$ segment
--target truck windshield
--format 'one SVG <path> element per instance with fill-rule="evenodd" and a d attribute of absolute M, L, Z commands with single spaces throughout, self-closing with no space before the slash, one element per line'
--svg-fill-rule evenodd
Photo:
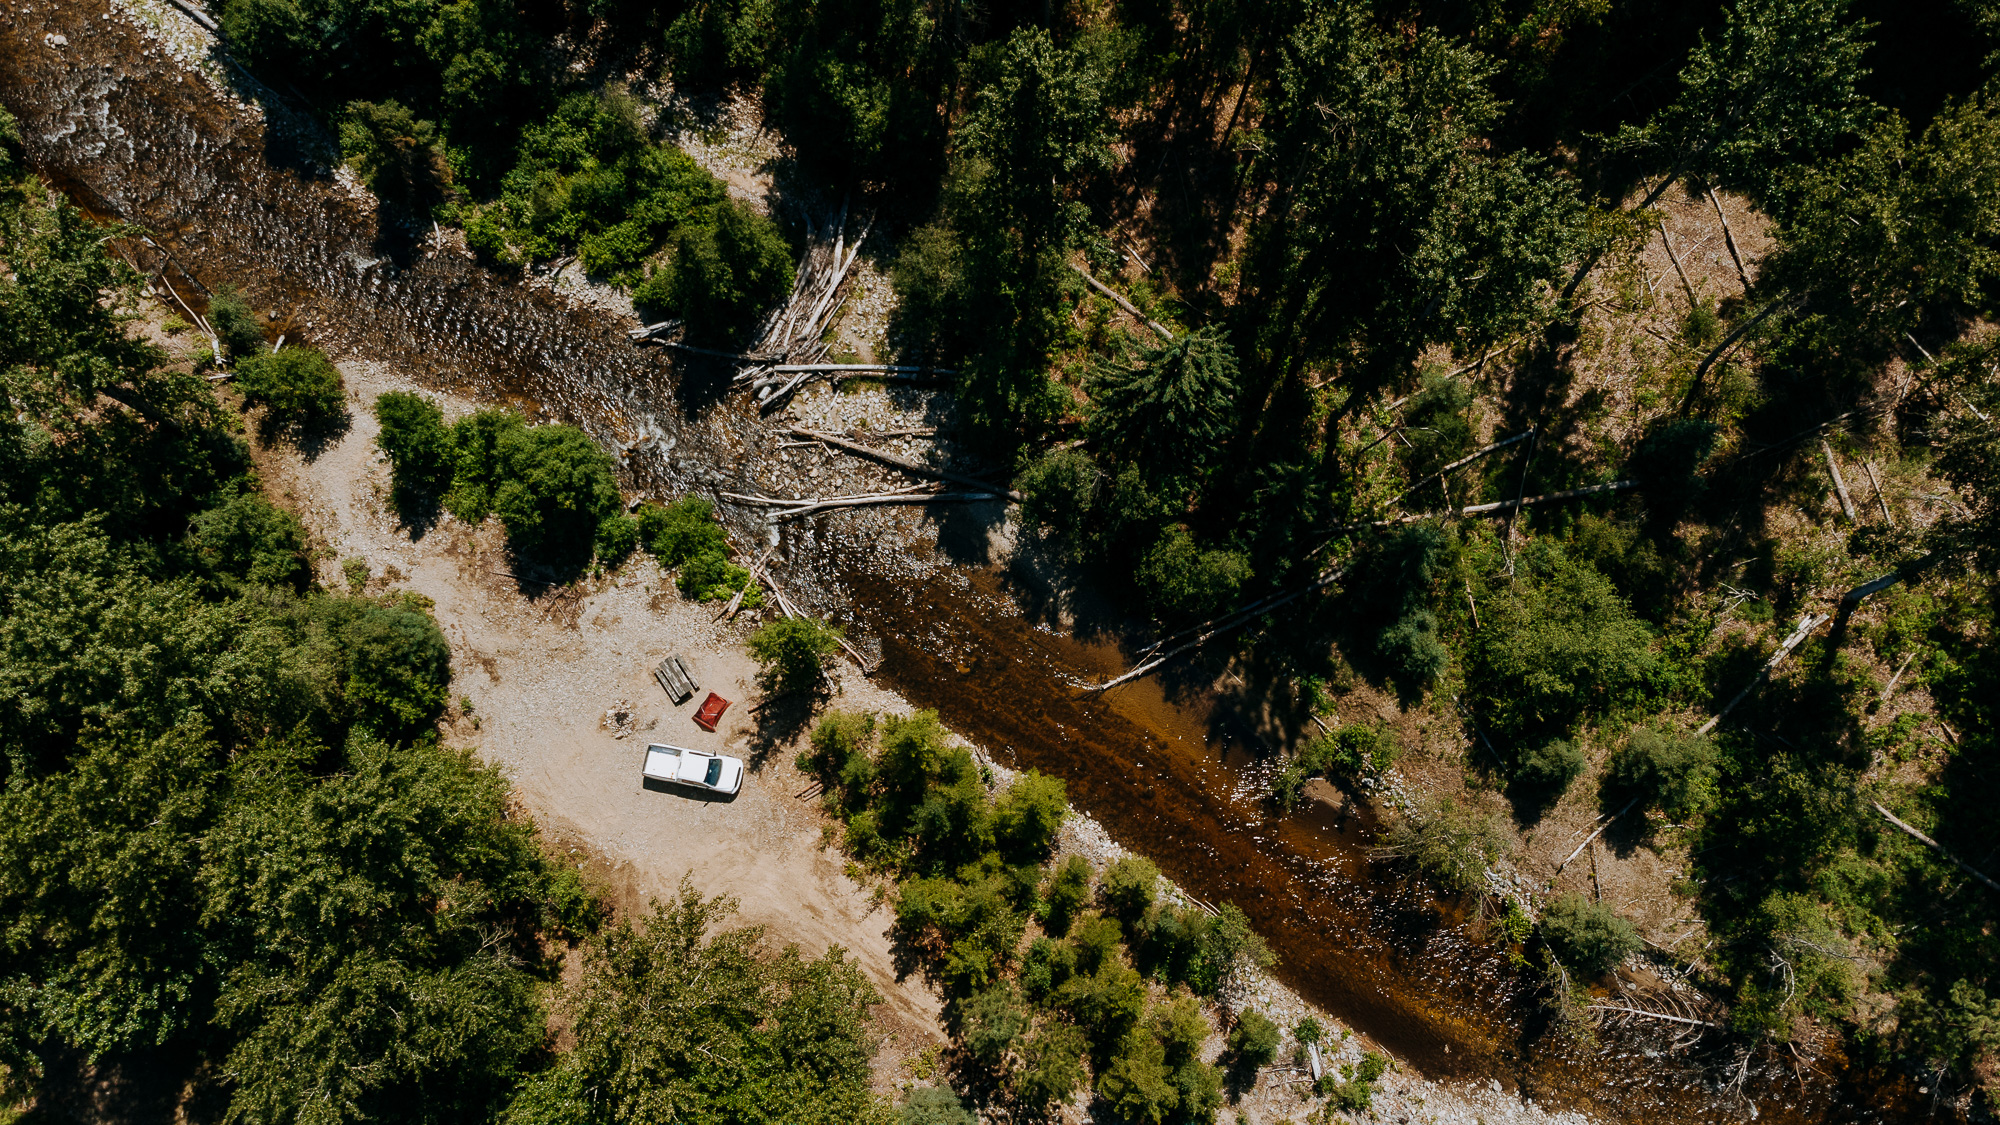
<path fill-rule="evenodd" d="M 713 787 L 718 783 L 722 773 L 722 761 L 718 757 L 708 763 L 704 780 L 704 784 Z"/>

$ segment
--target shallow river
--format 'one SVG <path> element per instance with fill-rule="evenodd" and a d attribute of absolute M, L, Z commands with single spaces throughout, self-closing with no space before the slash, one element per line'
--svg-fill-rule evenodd
<path fill-rule="evenodd" d="M 1258 737 L 1225 700 L 1202 696 L 1171 701 L 1149 681 L 1090 697 L 1072 686 L 1123 668 L 1123 654 L 1052 628 L 1036 593 L 998 570 L 911 555 L 885 518 L 835 515 L 784 544 L 800 599 L 847 621 L 884 656 L 883 677 L 1007 763 L 1065 777 L 1074 802 L 1200 898 L 1237 903 L 1281 955 L 1284 979 L 1399 1057 L 1435 1077 L 1491 1078 L 1544 1104 L 1632 1122 L 1901 1119 L 1903 1113 L 1875 1109 L 1887 1095 L 1859 1074 L 1799 1074 L 1772 1059 L 1753 1069 L 1742 1098 L 1713 1092 L 1723 1060 L 1667 1055 L 1654 1033 L 1607 1030 L 1593 1047 L 1554 1049 L 1537 1036 L 1534 997 L 1494 950 L 1470 939 L 1462 920 L 1376 876 L 1364 858 L 1373 825 L 1321 809 L 1277 821 L 1257 799 Z M 454 252 L 434 253 L 425 232 L 397 232 L 329 174 L 324 139 L 276 102 L 262 112 L 222 98 L 101 0 L 36 1 L 0 12 L 0 100 L 20 118 L 32 162 L 95 215 L 143 224 L 157 244 L 136 249 L 193 303 L 204 286 L 235 280 L 287 318 L 271 329 L 397 364 L 421 381 L 512 403 L 536 417 L 574 422 L 625 451 L 634 481 L 657 494 L 751 485 L 776 455 L 774 440 L 741 405 L 688 407 L 688 387 L 660 352 L 630 345 L 617 319 L 488 272 Z"/>

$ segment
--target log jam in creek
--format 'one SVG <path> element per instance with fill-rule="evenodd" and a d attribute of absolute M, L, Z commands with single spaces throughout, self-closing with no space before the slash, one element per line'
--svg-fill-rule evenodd
<path fill-rule="evenodd" d="M 1048 627 L 1034 590 L 1007 572 L 911 541 L 912 524 L 967 522 L 982 541 L 998 512 L 912 513 L 859 508 L 800 520 L 783 537 L 787 590 L 804 605 L 842 620 L 885 658 L 881 674 L 917 706 L 929 707 L 1004 763 L 1064 777 L 1075 805 L 1204 901 L 1236 903 L 1280 955 L 1283 979 L 1406 1063 L 1434 1077 L 1492 1080 L 1548 1106 L 1626 1122 L 1742 1121 L 1752 1114 L 1778 1121 L 1881 1120 L 1869 1077 L 1853 1066 L 1836 1078 L 1797 1074 L 1766 1051 L 1739 1093 L 1716 1092 L 1733 1067 L 1732 1049 L 1669 1055 L 1651 1029 L 1605 1027 L 1592 1045 L 1561 1044 L 1544 1035 L 1535 986 L 1499 952 L 1472 937 L 1468 919 L 1397 883 L 1366 858 L 1377 828 L 1366 813 L 1338 814 L 1325 804 L 1279 820 L 1259 797 L 1269 754 L 1229 699 L 1206 694 L 1173 701 L 1151 680 L 1088 697 L 1075 685 L 1124 670 L 1125 655 Z M 728 373 L 633 345 L 622 319 L 484 269 L 424 231 L 400 229 L 333 171 L 337 156 L 323 130 L 215 55 L 197 64 L 235 91 L 232 100 L 164 46 L 158 28 L 188 41 L 195 26 L 173 8 L 98 0 L 32 1 L 0 14 L 0 99 L 18 118 L 32 165 L 94 215 L 144 226 L 154 244 L 131 240 L 134 254 L 198 302 L 202 287 L 236 281 L 282 318 L 270 328 L 343 354 L 390 362 L 421 382 L 511 404 L 532 418 L 573 422 L 620 451 L 633 485 L 659 495 L 762 490 L 759 470 L 776 463 L 783 422 L 762 423 L 744 399 L 717 400 Z M 730 512 L 739 547 L 767 534 L 762 514 Z"/>

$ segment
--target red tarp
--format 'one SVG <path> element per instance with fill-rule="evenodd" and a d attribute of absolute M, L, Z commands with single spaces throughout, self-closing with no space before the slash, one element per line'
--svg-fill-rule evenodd
<path fill-rule="evenodd" d="M 711 691 L 694 717 L 694 722 L 705 730 L 713 732 L 722 715 L 730 705 L 729 701 Z"/>

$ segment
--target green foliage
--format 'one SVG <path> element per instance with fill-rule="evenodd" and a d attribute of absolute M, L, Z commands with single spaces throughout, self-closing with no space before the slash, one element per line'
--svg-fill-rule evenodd
<path fill-rule="evenodd" d="M 733 563 L 720 551 L 710 551 L 697 556 L 683 563 L 676 578 L 677 584 L 684 596 L 703 602 L 729 598 L 749 585 L 750 571 Z M 755 599 L 746 591 L 745 603 L 753 606 L 761 602 L 761 589 Z"/>
<path fill-rule="evenodd" d="M 1572 742 L 1562 739 L 1553 739 L 1532 747 L 1522 754 L 1515 771 L 1515 782 L 1543 805 L 1552 804 L 1567 792 L 1572 783 L 1586 771 L 1588 763 L 1582 751 Z"/>
<path fill-rule="evenodd" d="M 608 516 L 599 524 L 595 535 L 594 548 L 597 558 L 607 564 L 615 566 L 628 557 L 637 546 L 639 539 L 639 526 L 636 518 L 621 513 Z"/>
<path fill-rule="evenodd" d="M 1956 568 L 1971 562 L 1989 571 L 2000 568 L 2000 432 L 1979 414 L 1991 418 L 2000 408 L 2000 394 L 1985 375 L 2000 359 L 2000 341 L 1988 340 L 1978 344 L 1956 345 L 1944 355 L 1939 375 L 1956 393 L 1960 406 L 1944 413 L 1941 421 L 1935 472 L 1973 500 L 1971 508 L 1958 510 L 1937 520 L 1925 533 L 1924 546 Z"/>
<path fill-rule="evenodd" d="M 1052 875 L 1042 895 L 1046 908 L 1044 923 L 1049 932 L 1059 935 L 1066 933 L 1077 914 L 1089 903 L 1092 885 L 1092 872 L 1088 861 L 1076 854 L 1065 858 Z"/>
<path fill-rule="evenodd" d="M 1013 1091 L 1028 1109 L 1045 1112 L 1050 1105 L 1067 1101 L 1083 1086 L 1085 1075 L 1082 1063 L 1087 1047 L 1085 1035 L 1075 1025 L 1049 1020 L 1028 1038 L 1022 1048 L 1025 1064 L 1013 1077 Z"/>
<path fill-rule="evenodd" d="M 1626 742 L 1608 763 L 1605 779 L 1609 801 L 1623 797 L 1638 798 L 1646 807 L 1656 808 L 1672 819 L 1685 820 L 1706 810 L 1715 802 L 1716 754 L 1712 743 L 1705 737 L 1665 729 L 1642 727 L 1633 730 Z"/>
<path fill-rule="evenodd" d="M 1698 43 L 1679 75 L 1680 96 L 1643 125 L 1628 125 L 1612 140 L 1615 147 L 1646 155 L 1674 173 L 1715 180 L 1760 195 L 1769 189 L 1777 169 L 1833 151 L 1841 141 L 1867 125 L 1877 110 L 1855 87 L 1869 71 L 1859 64 L 1868 46 L 1865 23 L 1846 19 L 1847 0 L 1740 0 L 1726 15 L 1721 35 Z"/>
<path fill-rule="evenodd" d="M 451 193 L 452 175 L 440 133 L 434 123 L 419 119 L 395 100 L 380 102 L 354 101 L 347 104 L 338 131 L 342 155 L 374 193 L 385 202 L 422 215 Z"/>
<path fill-rule="evenodd" d="M 1141 963 L 1149 973 L 1170 983 L 1185 985 L 1201 996 L 1215 996 L 1239 967 L 1267 968 L 1277 961 L 1262 939 L 1251 931 L 1246 917 L 1232 904 L 1225 904 L 1212 916 L 1204 910 L 1160 904 L 1144 918 L 1139 946 Z"/>
<path fill-rule="evenodd" d="M 1361 1114 L 1370 1110 L 1375 1090 L 1375 1084 L 1387 1069 L 1388 1062 L 1385 1056 L 1370 1051 L 1365 1053 L 1358 1064 L 1341 1066 L 1338 1076 L 1330 1073 L 1322 1077 L 1319 1084 L 1321 1093 L 1328 1098 L 1328 1103 L 1332 1108 L 1353 1114 Z"/>
<path fill-rule="evenodd" d="M 993 837 L 1003 851 L 1019 861 L 1043 860 L 1054 846 L 1056 835 L 1068 813 L 1065 782 L 1029 769 L 1008 786 L 993 804 Z"/>
<path fill-rule="evenodd" d="M 1482 886 L 1485 871 L 1505 852 L 1505 842 L 1495 818 L 1447 798 L 1428 808 L 1403 815 L 1391 828 L 1377 854 L 1405 865 L 1446 893 L 1464 893 Z"/>
<path fill-rule="evenodd" d="M 1157 867 L 1149 860 L 1136 855 L 1126 855 L 1113 862 L 1103 872 L 1100 882 L 1100 891 L 1105 901 L 1119 918 L 1135 920 L 1144 915 L 1154 902 L 1160 874 Z"/>
<path fill-rule="evenodd" d="M 1280 1029 L 1264 1014 L 1254 1009 L 1245 1009 L 1239 1013 L 1236 1026 L 1231 1030 L 1228 1040 L 1228 1050 L 1252 1067 L 1266 1066 L 1275 1059 L 1282 1037 Z"/>
<path fill-rule="evenodd" d="M 737 201 L 714 205 L 709 222 L 685 227 L 677 238 L 663 288 L 643 285 L 634 296 L 668 310 L 687 323 L 690 341 L 728 346 L 740 342 L 764 313 L 783 302 L 793 286 L 792 254 L 774 223 Z"/>
<path fill-rule="evenodd" d="M 662 43 L 669 73 L 676 83 L 698 89 L 719 89 L 762 70 L 767 45 L 772 41 L 770 0 L 697 0 L 681 10 L 667 27 Z"/>
<path fill-rule="evenodd" d="M 265 352 L 261 319 L 250 306 L 239 288 L 233 285 L 222 285 L 211 294 L 208 319 L 227 355 L 235 360 Z"/>
<path fill-rule="evenodd" d="M 1571 559 L 1553 543 L 1538 541 L 1522 554 L 1522 572 L 1509 587 L 1490 597 L 1482 613 L 1486 625 L 1475 636 L 1467 666 L 1468 695 L 1488 732 L 1497 740 L 1530 740 L 1568 734 L 1586 721 L 1636 704 L 1646 697 L 1658 674 L 1658 660 L 1651 648 L 1652 634 L 1607 580 L 1588 564 Z"/>
<path fill-rule="evenodd" d="M 1224 446 L 1231 427 L 1231 405 L 1237 389 L 1238 371 L 1234 351 L 1218 331 L 1212 328 L 1185 333 L 1166 342 L 1128 341 L 1120 360 L 1101 363 L 1087 385 L 1093 408 L 1086 435 L 1092 444 L 1121 462 L 1136 463 L 1151 482 L 1178 482 L 1181 489 L 1197 484 Z"/>
<path fill-rule="evenodd" d="M 871 749 L 875 732 L 875 716 L 871 713 L 832 712 L 822 718 L 809 736 L 809 749 L 799 755 L 798 767 L 819 778 L 829 793 L 837 798 L 843 811 L 858 812 L 867 804 L 876 775 Z"/>
<path fill-rule="evenodd" d="M 960 1035 L 973 1058 L 988 1068 L 996 1068 L 1002 1065 L 1027 1028 L 1028 1016 L 1014 987 L 1004 983 L 977 993 L 962 1005 Z"/>
<path fill-rule="evenodd" d="M 760 928 L 718 929 L 736 909 L 732 899 L 706 899 L 686 884 L 636 925 L 628 922 L 606 931 L 586 946 L 582 979 L 564 1000 L 577 1036 L 575 1047 L 525 1086 L 509 1117 L 515 1121 L 764 1120 L 763 1111 L 781 1106 L 789 1120 L 870 1122 L 879 1118 L 869 1087 L 872 1043 L 868 1010 L 881 1000 L 857 964 L 836 947 L 817 959 L 803 958 L 794 946 L 774 954 L 764 948 Z"/>
<path fill-rule="evenodd" d="M 773 45 L 763 88 L 766 110 L 798 147 L 800 157 L 832 182 L 920 183 L 939 172 L 945 131 L 941 108 L 947 99 L 954 63 L 938 22 L 952 17 L 927 7 L 874 1 L 865 3 L 818 2 L 777 5 L 771 11 L 775 29 L 764 41 Z"/>
<path fill-rule="evenodd" d="M 510 547 L 533 556 L 562 561 L 589 550 L 601 523 L 620 512 L 622 501 L 613 475 L 614 461 L 595 441 L 574 426 L 546 425 L 508 432 L 498 444 L 499 474 L 492 492 L 492 508 L 508 531 Z"/>
<path fill-rule="evenodd" d="M 760 627 L 747 641 L 749 652 L 759 662 L 758 686 L 766 694 L 777 695 L 816 691 L 823 685 L 827 668 L 838 651 L 839 626 L 809 616 L 776 619 Z"/>
<path fill-rule="evenodd" d="M 246 492 L 191 519 L 187 544 L 225 590 L 233 593 L 256 587 L 282 588 L 302 592 L 312 579 L 306 555 L 305 531 L 294 516 L 274 506 L 259 493 Z"/>
<path fill-rule="evenodd" d="M 646 504 L 638 513 L 640 540 L 664 568 L 675 568 L 705 554 L 724 554 L 728 550 L 726 533 L 715 518 L 713 505 L 704 498 L 688 496 L 665 506 Z"/>
<path fill-rule="evenodd" d="M 450 490 L 443 499 L 443 506 L 462 522 L 477 525 L 493 512 L 493 494 L 504 477 L 501 447 L 525 429 L 525 422 L 514 412 L 501 409 L 483 409 L 458 420 L 450 429 L 453 458 Z"/>
<path fill-rule="evenodd" d="M 1323 1041 L 1324 1030 L 1315 1017 L 1308 1016 L 1301 1019 L 1295 1026 L 1293 1033 L 1294 1039 L 1303 1046 L 1307 1046 Z"/>
<path fill-rule="evenodd" d="M 346 424 L 343 377 L 323 353 L 310 347 L 292 347 L 274 353 L 258 352 L 240 358 L 233 381 L 248 407 L 263 406 L 266 411 L 260 426 L 267 439 L 277 435 L 300 437 Z"/>
<path fill-rule="evenodd" d="M 1578 894 L 1570 893 L 1559 897 L 1545 907 L 1540 925 L 1541 934 L 1557 957 L 1575 973 L 1585 978 L 1598 977 L 1608 972 L 1626 957 L 1638 951 L 1641 945 L 1635 929 L 1606 905 L 1592 902 Z"/>
<path fill-rule="evenodd" d="M 374 410 L 380 427 L 376 443 L 390 461 L 392 472 L 392 501 L 406 524 L 415 522 L 433 512 L 451 486 L 455 454 L 452 432 L 444 426 L 442 411 L 425 397 L 407 392 L 388 392 L 377 397 Z"/>
<path fill-rule="evenodd" d="M 1173 1082 L 1164 1047 L 1156 1037 L 1140 1028 L 1127 1034 L 1109 1065 L 1098 1077 L 1096 1087 L 1098 1095 L 1121 1120 L 1138 1125 L 1163 1125 L 1180 1105 L 1179 1093 Z"/>
<path fill-rule="evenodd" d="M 1155 611 L 1169 618 L 1201 620 L 1232 608 L 1238 602 L 1240 590 L 1251 575 L 1248 561 L 1239 553 L 1227 549 L 1201 551 L 1185 525 L 1176 524 L 1167 528 L 1133 574 Z"/>

